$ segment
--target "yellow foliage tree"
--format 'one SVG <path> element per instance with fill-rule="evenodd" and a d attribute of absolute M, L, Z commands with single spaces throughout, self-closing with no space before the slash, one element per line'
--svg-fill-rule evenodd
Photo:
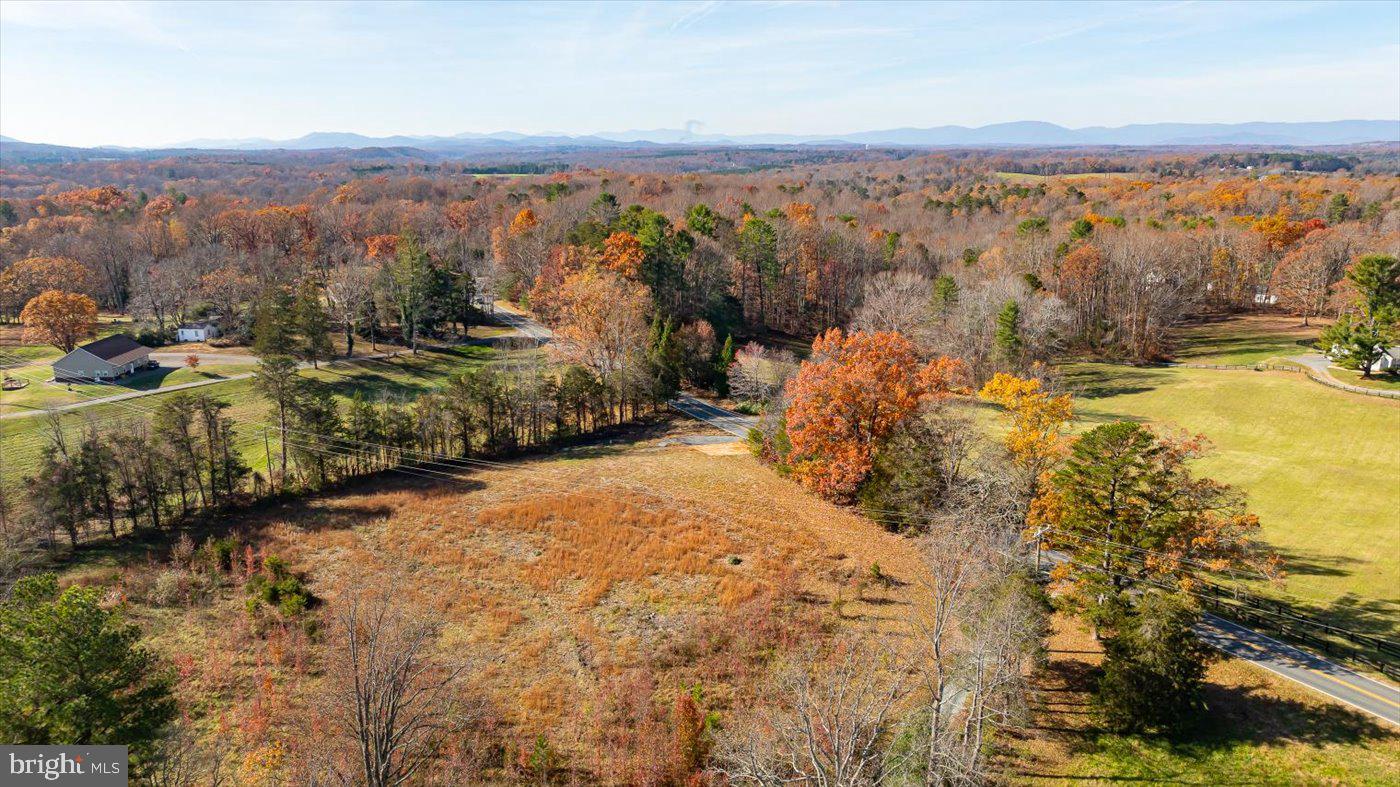
<path fill-rule="evenodd" d="M 28 301 L 20 317 L 24 325 L 24 340 L 51 344 L 66 353 L 71 351 L 79 340 L 94 333 L 97 316 L 97 304 L 89 296 L 57 290 L 49 290 Z"/>

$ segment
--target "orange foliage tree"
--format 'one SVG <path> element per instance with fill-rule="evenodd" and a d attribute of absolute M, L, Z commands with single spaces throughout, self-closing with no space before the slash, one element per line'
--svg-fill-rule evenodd
<path fill-rule="evenodd" d="M 13 317 L 32 299 L 42 293 L 51 290 L 61 290 L 71 292 L 87 292 L 93 287 L 93 277 L 88 268 L 75 260 L 64 257 L 30 257 L 17 262 L 0 273 L 0 311 Z"/>
<path fill-rule="evenodd" d="M 966 372 L 961 360 L 942 358 L 922 364 L 910 340 L 896 332 L 856 332 L 846 335 L 839 329 L 831 329 L 814 340 L 812 358 L 804 363 L 786 389 L 791 402 L 785 414 L 791 451 L 789 455 L 795 477 L 808 487 L 829 498 L 848 499 L 871 471 L 876 450 L 900 424 L 915 414 L 923 400 L 952 393 Z"/>
<path fill-rule="evenodd" d="M 94 333 L 97 316 L 97 305 L 90 296 L 56 290 L 51 290 L 40 294 L 27 303 L 20 317 L 24 325 L 24 340 L 51 344 L 66 353 L 72 350 L 79 340 Z"/>
<path fill-rule="evenodd" d="M 372 235 L 365 239 L 367 256 L 373 259 L 389 259 L 395 256 L 399 239 L 398 235 L 391 234 Z"/>
<path fill-rule="evenodd" d="M 611 234 L 605 239 L 601 262 L 608 268 L 631 280 L 637 280 L 641 272 L 641 265 L 645 257 L 645 251 L 636 237 L 631 232 L 619 231 Z"/>
<path fill-rule="evenodd" d="M 535 228 L 538 224 L 538 220 L 532 210 L 528 208 L 523 208 L 516 215 L 510 224 L 509 231 L 510 236 L 515 237 L 526 233 Z"/>

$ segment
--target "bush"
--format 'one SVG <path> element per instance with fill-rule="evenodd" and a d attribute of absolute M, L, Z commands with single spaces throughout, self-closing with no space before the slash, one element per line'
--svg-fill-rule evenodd
<path fill-rule="evenodd" d="M 149 591 L 148 597 L 150 602 L 159 606 L 169 606 L 184 601 L 189 595 L 189 576 L 185 571 L 177 569 L 167 569 L 159 573 Z"/>
<path fill-rule="evenodd" d="M 304 585 L 302 579 L 290 571 L 284 559 L 271 554 L 264 559 L 261 571 L 249 579 L 247 586 L 248 594 L 247 607 L 250 614 L 256 614 L 263 605 L 275 608 L 285 617 L 292 618 L 300 616 L 315 602 L 315 598 Z"/>
<path fill-rule="evenodd" d="M 200 557 L 201 561 L 211 573 L 218 572 L 227 572 L 232 571 L 236 553 L 237 555 L 240 545 L 237 537 L 225 537 L 227 538 L 211 539 L 205 541 L 200 550 Z"/>

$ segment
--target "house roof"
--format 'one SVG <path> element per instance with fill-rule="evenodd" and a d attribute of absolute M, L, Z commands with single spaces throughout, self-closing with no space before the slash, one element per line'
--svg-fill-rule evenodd
<path fill-rule="evenodd" d="M 120 365 L 149 354 L 150 349 L 138 343 L 128 335 L 118 333 L 81 346 L 76 348 L 115 365 Z"/>

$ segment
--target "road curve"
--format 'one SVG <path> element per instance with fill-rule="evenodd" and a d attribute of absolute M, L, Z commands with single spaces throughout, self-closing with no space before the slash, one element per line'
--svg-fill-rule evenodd
<path fill-rule="evenodd" d="M 1195 630 L 1202 639 L 1218 650 L 1298 683 L 1314 691 L 1400 727 L 1400 690 L 1393 685 L 1364 676 L 1338 664 L 1207 612 Z M 669 403 L 677 411 L 715 426 L 737 436 L 745 436 L 755 420 L 687 395 L 682 395 Z M 1042 551 L 1042 557 L 1052 562 L 1061 562 L 1068 557 L 1050 550 Z"/>

